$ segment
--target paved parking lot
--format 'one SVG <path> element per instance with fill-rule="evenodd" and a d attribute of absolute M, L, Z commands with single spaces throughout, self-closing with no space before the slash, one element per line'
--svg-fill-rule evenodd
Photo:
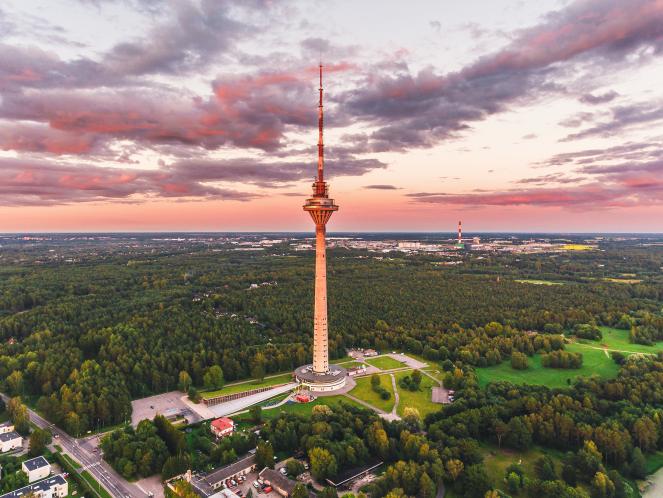
<path fill-rule="evenodd" d="M 244 496 L 245 498 L 249 490 L 253 490 L 252 491 L 254 497 L 260 496 L 262 498 L 283 498 L 275 491 L 268 493 L 264 493 L 260 488 L 256 489 L 252 483 L 258 479 L 258 472 L 252 472 L 247 474 L 245 482 L 239 483 L 237 487 L 231 487 L 230 489 L 237 494 L 237 490 L 241 490 L 243 498 Z"/>
<path fill-rule="evenodd" d="M 179 390 L 170 392 L 132 401 L 132 424 L 135 428 L 141 420 L 148 419 L 152 419 L 158 414 L 163 414 L 169 410 L 174 409 L 181 410 L 183 414 L 187 419 L 190 424 L 204 419 L 192 410 L 181 399 L 183 395 Z"/>

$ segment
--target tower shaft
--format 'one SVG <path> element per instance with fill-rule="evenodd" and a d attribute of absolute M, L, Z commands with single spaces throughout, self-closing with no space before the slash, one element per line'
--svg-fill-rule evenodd
<path fill-rule="evenodd" d="M 324 224 L 316 224 L 316 231 L 315 283 L 314 320 L 313 361 L 313 371 L 316 373 L 325 373 L 329 371 L 328 346 L 327 300 L 326 263 L 326 228 Z"/>

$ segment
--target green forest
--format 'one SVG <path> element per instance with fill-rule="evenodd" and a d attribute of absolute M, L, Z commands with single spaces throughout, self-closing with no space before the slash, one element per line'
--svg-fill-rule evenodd
<path fill-rule="evenodd" d="M 517 496 L 631 497 L 632 479 L 644 477 L 647 458 L 663 448 L 663 356 L 656 353 L 663 338 L 663 248 L 605 242 L 599 250 L 549 254 L 485 254 L 464 252 L 453 266 L 442 256 L 391 253 L 387 256 L 341 249 L 329 251 L 330 354 L 339 359 L 349 347 L 372 347 L 382 351 L 396 349 L 421 357 L 441 368 L 445 386 L 456 389 L 456 402 L 424 418 L 393 424 L 378 422 L 352 407 L 318 412 L 316 424 L 286 416 L 268 422 L 276 451 L 297 450 L 326 463 L 315 466 L 318 476 L 331 475 L 369 455 L 389 462 L 386 474 L 372 486 L 374 496 L 399 494 L 428 498 L 443 481 L 456 496 L 482 497 L 494 487 L 481 469 L 486 447 L 558 452 L 552 461 L 541 460 L 534 473 L 510 467 L 499 491 Z M 70 265 L 47 260 L 42 249 L 14 249 L 4 252 L 0 261 L 0 381 L 4 392 L 17 396 L 74 435 L 123 422 L 131 416 L 130 400 L 174 389 L 219 389 L 226 382 L 286 372 L 310 360 L 312 309 L 313 253 L 293 251 L 286 244 L 251 253 L 197 244 L 162 247 L 147 244 L 128 249 L 116 247 L 82 251 Z M 159 428 L 145 423 L 136 430 L 118 432 L 104 443 L 116 468 L 129 478 L 159 472 L 168 460 L 171 471 L 184 465 Z M 483 369 L 499 372 L 546 372 L 565 381 L 548 385 L 500 382 L 500 376 L 482 376 Z M 132 462 L 112 453 L 124 445 L 152 448 L 143 462 Z M 593 376 L 594 361 L 604 353 L 605 375 Z M 230 453 L 208 458 L 218 462 L 232 460 Z M 412 445 L 429 449 L 415 456 Z M 354 434 L 340 428 L 354 424 Z"/>

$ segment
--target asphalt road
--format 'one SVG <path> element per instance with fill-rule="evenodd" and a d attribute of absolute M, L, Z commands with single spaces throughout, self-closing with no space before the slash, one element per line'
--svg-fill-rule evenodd
<path fill-rule="evenodd" d="M 130 483 L 118 474 L 101 458 L 100 454 L 89 451 L 79 444 L 79 440 L 70 436 L 65 432 L 43 418 L 33 411 L 28 409 L 30 421 L 40 428 L 50 430 L 54 437 L 53 443 L 60 446 L 83 467 L 81 471 L 86 470 L 115 498 L 147 498 L 148 495 L 135 485 Z M 6 402 L 10 399 L 4 394 L 0 395 Z"/>

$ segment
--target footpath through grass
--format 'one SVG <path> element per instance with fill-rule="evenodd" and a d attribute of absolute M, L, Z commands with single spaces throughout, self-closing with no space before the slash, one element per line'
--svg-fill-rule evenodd
<path fill-rule="evenodd" d="M 388 374 L 383 374 L 379 376 L 381 382 L 381 386 L 388 391 L 391 395 L 390 399 L 386 400 L 382 399 L 379 394 L 373 391 L 371 384 L 371 376 L 360 377 L 356 379 L 356 387 L 351 390 L 350 394 L 368 403 L 373 406 L 382 410 L 388 413 L 392 411 L 395 402 L 391 376 Z"/>
<path fill-rule="evenodd" d="M 432 402 L 432 387 L 437 385 L 433 380 L 423 374 L 419 391 L 410 391 L 400 387 L 399 380 L 404 377 L 411 374 L 412 370 L 395 373 L 397 387 L 400 399 L 397 411 L 400 416 L 403 416 L 406 407 L 416 408 L 419 412 L 422 418 L 431 413 L 439 411 L 443 405 Z"/>

